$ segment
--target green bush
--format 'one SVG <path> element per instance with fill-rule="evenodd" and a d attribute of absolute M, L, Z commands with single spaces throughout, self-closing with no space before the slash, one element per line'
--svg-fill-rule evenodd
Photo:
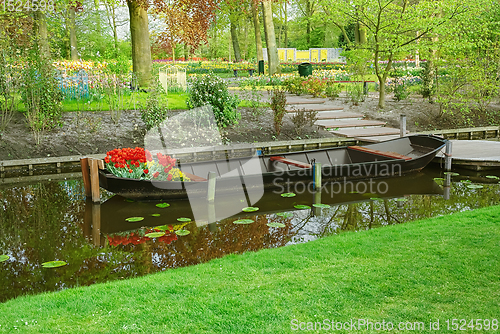
<path fill-rule="evenodd" d="M 316 97 L 323 96 L 323 92 L 326 88 L 327 87 L 327 83 L 325 80 L 310 76 L 307 80 L 303 82 L 303 86 L 306 92 L 309 94 L 313 95 L 313 97 Z"/>
<path fill-rule="evenodd" d="M 332 79 L 331 82 L 328 82 L 324 92 L 326 96 L 332 100 L 339 97 L 342 90 L 342 86 L 340 84 L 332 82 L 334 81 Z"/>
<path fill-rule="evenodd" d="M 404 100 L 409 96 L 411 92 L 409 90 L 407 86 L 403 81 L 402 83 L 398 84 L 394 87 L 394 100 L 399 101 L 397 102 Z"/>
<path fill-rule="evenodd" d="M 307 93 L 303 84 L 305 81 L 305 79 L 301 77 L 290 77 L 292 78 L 288 78 L 283 81 L 282 85 L 285 90 L 286 91 L 292 94 L 301 95 Z"/>
<path fill-rule="evenodd" d="M 156 82 L 156 86 L 149 94 L 146 101 L 146 106 L 140 109 L 141 114 L 141 118 L 145 125 L 147 130 L 149 130 L 161 124 L 168 116 L 168 109 L 165 105 L 161 103 L 161 95 L 164 91 L 163 87 L 161 86 L 159 82 Z"/>
<path fill-rule="evenodd" d="M 20 87 L 21 98 L 26 110 L 25 115 L 27 119 L 28 125 L 32 131 L 37 144 L 40 143 L 41 136 L 46 131 L 61 125 L 62 109 L 62 102 L 63 96 L 53 73 L 53 68 L 48 62 L 44 61 L 40 58 L 35 58 L 35 60 L 28 62 L 22 71 L 22 79 Z"/>
<path fill-rule="evenodd" d="M 227 85 L 224 80 L 212 74 L 207 74 L 205 75 L 198 75 L 191 79 L 190 80 L 190 89 L 187 104 L 189 108 L 194 108 L 208 105 L 212 106 L 216 121 L 219 127 L 225 127 L 233 124 L 237 124 L 239 119 L 241 118 L 241 114 L 236 110 L 239 103 L 238 97 L 230 95 L 228 91 Z"/>
<path fill-rule="evenodd" d="M 279 136 L 283 123 L 283 118 L 286 113 L 286 103 L 287 101 L 285 91 L 280 89 L 275 89 L 270 91 L 271 101 L 270 105 L 274 115 L 274 125 L 276 133 L 276 136 Z"/>

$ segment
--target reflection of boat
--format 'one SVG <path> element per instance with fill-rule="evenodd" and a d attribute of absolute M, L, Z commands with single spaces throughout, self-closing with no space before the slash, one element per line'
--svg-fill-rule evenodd
<path fill-rule="evenodd" d="M 158 208 L 154 202 L 132 202 L 120 196 L 114 196 L 100 205 L 101 233 L 109 234 L 136 229 L 138 225 L 150 227 L 161 225 L 174 225 L 179 224 L 176 218 L 183 217 L 195 218 L 189 201 L 178 200 L 169 202 L 170 206 L 166 208 Z M 336 188 L 339 183 L 334 181 L 325 183 L 321 193 L 321 203 L 332 205 L 341 205 L 365 201 L 369 201 L 373 197 L 385 199 L 396 198 L 411 195 L 443 195 L 443 189 L 433 180 L 434 174 L 429 174 L 425 171 L 397 178 L 376 179 L 364 192 L 355 193 L 350 190 L 361 189 L 367 183 L 363 181 L 355 181 L 348 185 L 347 191 L 339 193 Z M 307 192 L 299 193 L 293 198 L 284 198 L 274 189 L 268 189 L 263 196 L 255 205 L 259 210 L 253 214 L 263 215 L 280 212 L 297 210 L 293 205 L 300 204 L 310 205 L 316 201 L 316 197 Z M 252 215 L 248 213 L 240 211 L 245 205 L 242 203 L 238 214 L 231 214 L 231 197 L 218 197 L 214 203 L 214 216 L 211 220 L 209 206 L 205 206 L 204 215 L 200 215 L 196 222 L 198 226 L 230 217 L 235 219 Z M 144 217 L 144 220 L 138 223 L 130 223 L 125 220 L 134 216 Z M 153 216 L 153 214 L 160 214 L 160 216 Z M 383 191 L 377 193 L 377 189 Z"/>
<path fill-rule="evenodd" d="M 209 172 L 215 172 L 217 194 L 230 193 L 245 187 L 245 192 L 252 190 L 252 187 L 275 186 L 292 182 L 304 182 L 308 185 L 313 182 L 314 168 L 314 163 L 322 163 L 322 178 L 329 179 L 349 180 L 382 177 L 399 176 L 405 173 L 420 170 L 428 164 L 445 144 L 445 140 L 429 135 L 414 135 L 360 147 L 354 146 L 305 151 L 289 153 L 242 158 L 236 158 L 179 164 L 178 167 L 193 180 L 189 182 L 171 181 L 151 181 L 116 177 L 104 169 L 99 171 L 99 183 L 102 188 L 125 197 L 139 200 L 184 199 L 192 195 L 207 196 L 207 179 Z"/>

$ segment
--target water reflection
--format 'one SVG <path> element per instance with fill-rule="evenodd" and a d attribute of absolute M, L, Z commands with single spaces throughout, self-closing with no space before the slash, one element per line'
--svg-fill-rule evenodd
<path fill-rule="evenodd" d="M 85 201 L 81 182 L 77 180 L 38 183 L 24 186 L 0 187 L 0 254 L 8 254 L 11 259 L 0 264 L 0 283 L 5 287 L 0 294 L 0 300 L 4 301 L 20 295 L 64 289 L 70 287 L 133 277 L 177 267 L 192 265 L 229 254 L 283 246 L 288 244 L 304 242 L 343 231 L 357 231 L 390 224 L 398 224 L 417 219 L 498 204 L 500 188 L 497 180 L 487 178 L 482 174 L 453 176 L 449 200 L 445 201 L 442 196 L 445 192 L 436 177 L 445 177 L 440 171 L 427 170 L 412 176 L 379 181 L 388 183 L 388 190 L 385 194 L 369 193 L 350 193 L 334 194 L 326 189 L 320 194 L 301 194 L 292 198 L 283 198 L 277 193 L 269 192 L 255 205 L 260 209 L 257 214 L 241 213 L 230 218 L 211 223 L 224 216 L 227 202 L 224 198 L 218 198 L 214 206 L 204 208 L 206 215 L 196 222 L 182 223 L 176 220 L 180 217 L 194 218 L 188 201 L 171 202 L 168 208 L 158 208 L 155 203 L 129 202 L 118 196 L 104 195 L 108 199 L 100 206 Z M 42 269 L 41 262 L 64 259 L 69 265 L 56 269 Z M 295 204 L 327 203 L 331 207 L 306 210 L 293 209 Z M 159 238 L 150 239 L 144 235 L 162 224 L 165 235 Z M 469 189 L 463 179 L 482 182 L 482 189 Z M 254 223 L 247 225 L 235 225 L 234 221 L 242 218 L 254 219 Z M 144 220 L 134 223 L 126 222 L 126 217 L 141 216 Z M 286 224 L 284 228 L 268 227 L 268 223 L 273 221 Z M 182 228 L 189 230 L 190 235 L 180 236 L 174 232 Z M 288 217 L 277 216 L 278 212 L 291 212 Z"/>

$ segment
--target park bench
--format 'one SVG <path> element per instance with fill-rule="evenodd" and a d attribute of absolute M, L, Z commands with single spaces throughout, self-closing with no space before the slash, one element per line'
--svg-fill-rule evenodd
<path fill-rule="evenodd" d="M 253 74 L 255 70 L 256 69 L 250 68 L 242 68 L 240 69 L 233 69 L 234 77 L 238 77 L 238 71 L 244 71 L 248 70 L 250 76 L 253 76 Z"/>

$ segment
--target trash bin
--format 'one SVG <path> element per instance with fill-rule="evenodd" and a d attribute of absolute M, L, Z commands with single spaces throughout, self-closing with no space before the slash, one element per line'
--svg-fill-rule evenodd
<path fill-rule="evenodd" d="M 264 74 L 264 60 L 259 60 L 258 63 L 258 73 L 260 74 Z"/>
<path fill-rule="evenodd" d="M 311 75 L 312 75 L 312 65 L 309 63 L 305 62 L 298 65 L 298 72 L 300 76 L 305 77 Z"/>

